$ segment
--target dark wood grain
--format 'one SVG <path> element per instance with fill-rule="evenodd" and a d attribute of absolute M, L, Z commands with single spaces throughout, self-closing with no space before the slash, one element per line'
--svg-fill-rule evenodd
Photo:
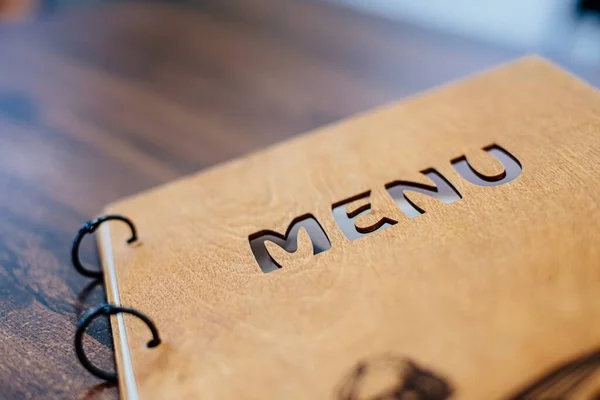
<path fill-rule="evenodd" d="M 289 0 L 216 0 L 212 1 L 171 3 L 114 3 L 77 8 L 24 24 L 0 27 L 0 342 L 0 398 L 116 398 L 117 389 L 92 377 L 78 364 L 73 349 L 74 328 L 81 313 L 103 299 L 103 288 L 76 274 L 69 260 L 70 242 L 81 223 L 98 213 L 106 203 L 222 161 L 227 160 L 341 118 L 463 76 L 517 56 L 515 52 L 365 16 L 321 3 Z M 103 365 L 111 367 L 111 336 L 105 325 L 92 328 L 86 344 L 90 357 Z M 95 262 L 93 243 L 86 243 L 83 254 L 87 262 Z"/>

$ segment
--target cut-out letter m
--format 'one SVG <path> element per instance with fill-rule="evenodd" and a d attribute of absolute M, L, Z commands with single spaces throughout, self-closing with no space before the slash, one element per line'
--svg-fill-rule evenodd
<path fill-rule="evenodd" d="M 274 243 L 289 253 L 295 252 L 298 248 L 298 233 L 301 227 L 305 228 L 313 247 L 313 254 L 318 254 L 331 249 L 331 244 L 325 232 L 314 216 L 310 214 L 306 214 L 293 220 L 284 235 L 274 231 L 266 230 L 255 233 L 249 236 L 249 241 L 251 249 L 259 266 L 264 273 L 268 273 L 276 270 L 281 267 L 273 257 L 268 252 L 265 242 L 269 241 Z"/>

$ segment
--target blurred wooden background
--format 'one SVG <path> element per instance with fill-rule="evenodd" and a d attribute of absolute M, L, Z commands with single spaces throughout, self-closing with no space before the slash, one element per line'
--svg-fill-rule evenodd
<path fill-rule="evenodd" d="M 106 203 L 342 118 L 518 57 L 519 52 L 370 16 L 316 1 L 286 0 L 209 0 L 161 2 L 124 1 L 96 2 L 88 6 L 79 5 L 0 24 L 0 342 L 0 398 L 116 398 L 117 389 L 94 378 L 77 363 L 73 348 L 74 328 L 82 312 L 103 300 L 102 286 L 78 275 L 70 265 L 69 252 L 72 238 L 83 222 L 98 213 Z M 104 367 L 112 368 L 111 337 L 105 323 L 92 326 L 87 342 L 88 356 Z M 595 84 L 600 84 L 600 71 L 597 65 L 577 65 L 558 58 L 559 62 Z M 95 264 L 94 243 L 88 242 L 84 249 L 84 259 Z"/>

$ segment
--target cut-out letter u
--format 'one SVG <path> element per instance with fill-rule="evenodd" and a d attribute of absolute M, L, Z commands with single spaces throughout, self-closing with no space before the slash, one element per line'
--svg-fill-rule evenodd
<path fill-rule="evenodd" d="M 454 168 L 464 179 L 473 184 L 481 186 L 495 186 L 507 183 L 513 180 L 521 174 L 522 170 L 522 165 L 514 156 L 500 146 L 495 144 L 484 147 L 483 150 L 487 152 L 501 163 L 504 167 L 504 171 L 498 175 L 488 176 L 480 173 L 471 166 L 464 155 L 451 161 Z"/>

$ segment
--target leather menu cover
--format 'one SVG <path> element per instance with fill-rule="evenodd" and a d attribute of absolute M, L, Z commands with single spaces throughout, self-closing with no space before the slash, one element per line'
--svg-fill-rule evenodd
<path fill-rule="evenodd" d="M 119 222 L 101 225 L 98 237 L 109 301 L 142 311 L 155 321 L 162 338 L 160 347 L 146 348 L 151 336 L 146 326 L 130 315 L 111 317 L 122 397 L 130 399 L 327 399 L 350 400 L 385 399 L 587 399 L 600 394 L 600 92 L 541 59 L 530 57 L 338 123 L 111 204 L 104 212 L 126 215 L 137 225 L 140 241 L 128 246 L 129 230 Z"/>

